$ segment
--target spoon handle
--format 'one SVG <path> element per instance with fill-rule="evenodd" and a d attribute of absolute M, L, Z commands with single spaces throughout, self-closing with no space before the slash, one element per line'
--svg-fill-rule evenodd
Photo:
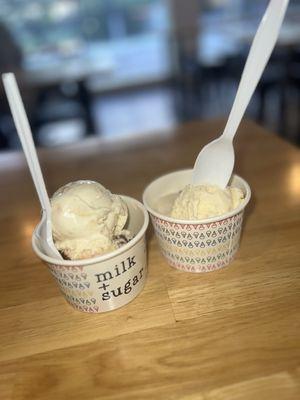
<path fill-rule="evenodd" d="M 14 73 L 6 73 L 2 75 L 3 83 L 17 131 L 18 135 L 20 139 L 31 174 L 39 199 L 43 210 L 48 212 L 51 208 L 49 199 L 41 170 L 36 151 L 32 136 L 32 134 L 26 113 L 16 80 Z"/>
<path fill-rule="evenodd" d="M 289 0 L 271 0 L 261 21 L 251 46 L 250 50 L 243 72 L 236 96 L 226 125 L 222 136 L 232 140 L 236 133 L 238 127 L 257 85 L 262 74 L 269 59 L 276 42 Z"/>

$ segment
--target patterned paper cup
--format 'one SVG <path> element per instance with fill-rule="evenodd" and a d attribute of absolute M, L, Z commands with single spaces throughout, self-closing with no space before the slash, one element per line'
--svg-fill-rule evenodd
<path fill-rule="evenodd" d="M 246 181 L 234 174 L 229 185 L 242 189 L 245 196 L 243 203 L 236 209 L 228 213 L 218 217 L 199 220 L 182 220 L 169 217 L 157 211 L 158 202 L 161 197 L 176 193 L 183 189 L 185 185 L 191 182 L 191 178 L 192 170 L 181 170 L 163 176 L 157 179 L 147 186 L 143 195 L 143 201 L 150 214 L 152 222 L 159 245 L 164 256 L 169 264 L 177 269 L 189 272 L 207 272 L 216 270 L 224 267 L 230 263 L 239 247 L 240 236 L 242 227 L 243 215 L 244 210 L 250 199 L 251 193 L 250 188 Z"/>
<path fill-rule="evenodd" d="M 60 288 L 66 300 L 76 309 L 84 312 L 95 313 L 99 313 L 114 310 L 125 305 L 134 299 L 142 290 L 146 281 L 147 271 L 146 243 L 145 234 L 149 221 L 148 214 L 143 205 L 135 199 L 126 196 L 122 196 L 128 207 L 129 215 L 128 222 L 125 228 L 129 230 L 134 236 L 132 240 L 118 249 L 105 255 L 89 259 L 72 261 L 66 260 L 56 260 L 46 255 L 43 249 L 35 230 L 33 234 L 32 241 L 33 248 L 36 254 L 45 262 Z"/>

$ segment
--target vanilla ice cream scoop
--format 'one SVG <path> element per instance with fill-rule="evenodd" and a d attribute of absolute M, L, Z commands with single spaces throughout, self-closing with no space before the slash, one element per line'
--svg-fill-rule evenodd
<path fill-rule="evenodd" d="M 118 238 L 121 236 L 128 236 L 128 232 L 123 229 L 126 223 L 128 216 L 127 206 L 120 196 L 113 194 L 97 182 L 89 181 L 77 181 L 68 184 L 59 189 L 53 196 L 51 200 L 52 216 L 51 214 L 53 235 L 55 245 L 60 252 L 67 258 L 75 260 L 89 258 L 109 252 L 114 250 L 118 247 L 120 242 Z"/>
<path fill-rule="evenodd" d="M 222 189 L 214 185 L 198 185 L 200 186 L 187 185 L 179 194 L 175 199 L 174 203 L 171 210 L 171 217 L 180 219 L 193 220 L 198 220 L 218 216 L 226 213 L 236 208 L 240 205 L 244 198 L 243 192 L 239 189 L 234 187 L 227 187 L 226 189 Z"/>

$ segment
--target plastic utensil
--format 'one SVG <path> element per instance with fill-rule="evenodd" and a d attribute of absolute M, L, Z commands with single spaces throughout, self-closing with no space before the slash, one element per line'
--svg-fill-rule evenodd
<path fill-rule="evenodd" d="M 277 40 L 282 22 L 286 11 L 289 0 L 271 0 L 260 23 L 252 44 L 242 75 L 235 99 L 226 125 L 222 135 L 205 146 L 200 152 L 196 160 L 193 171 L 192 181 L 193 185 L 208 184 L 212 184 L 217 185 L 222 188 L 226 187 L 230 179 L 233 170 L 234 162 L 234 150 L 232 142 L 242 118 L 268 61 Z"/>
<path fill-rule="evenodd" d="M 51 207 L 40 166 L 35 148 L 29 123 L 16 80 L 14 73 L 6 73 L 2 75 L 3 83 L 17 131 L 18 135 L 20 139 L 31 174 L 39 199 L 42 209 L 42 217 L 37 229 L 37 233 L 43 243 L 44 251 L 50 256 L 55 258 L 62 259 L 62 257 L 54 245 L 52 236 L 51 217 Z"/>

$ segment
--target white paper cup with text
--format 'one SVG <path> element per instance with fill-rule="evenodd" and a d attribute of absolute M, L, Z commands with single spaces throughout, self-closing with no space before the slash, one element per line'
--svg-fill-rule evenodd
<path fill-rule="evenodd" d="M 156 237 L 163 255 L 171 266 L 183 271 L 196 273 L 213 271 L 224 267 L 229 264 L 238 250 L 242 226 L 244 210 L 250 199 L 251 195 L 251 191 L 249 186 L 245 180 L 234 174 L 230 182 L 230 186 L 237 187 L 241 189 L 244 194 L 244 199 L 241 205 L 234 210 L 220 216 L 201 220 L 186 220 L 176 219 L 165 215 L 159 210 L 159 201 L 162 197 L 174 194 L 180 192 L 187 184 L 191 183 L 192 177 L 192 170 L 182 170 L 162 176 L 158 178 L 148 185 L 143 194 L 143 202 L 150 214 L 151 220 L 154 227 Z"/>
<path fill-rule="evenodd" d="M 46 255 L 43 249 L 35 229 L 32 239 L 32 245 L 35 252 L 47 265 L 51 273 L 54 277 L 68 303 L 78 310 L 90 313 L 99 313 L 114 310 L 125 305 L 134 299 L 142 290 L 146 281 L 147 271 L 147 255 L 145 234 L 149 223 L 148 213 L 143 205 L 135 199 L 125 196 L 121 196 L 126 203 L 128 208 L 129 216 L 125 228 L 129 230 L 133 236 L 131 240 L 116 250 L 107 254 L 89 259 L 83 260 L 56 260 Z"/>

